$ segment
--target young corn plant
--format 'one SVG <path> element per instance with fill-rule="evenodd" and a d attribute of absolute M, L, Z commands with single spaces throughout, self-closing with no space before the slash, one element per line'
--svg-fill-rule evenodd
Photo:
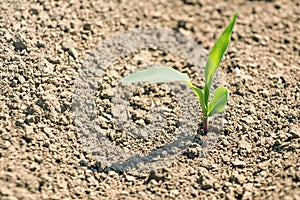
<path fill-rule="evenodd" d="M 203 131 L 205 135 L 208 131 L 208 119 L 209 117 L 222 111 L 225 107 L 227 103 L 229 95 L 228 89 L 222 86 L 217 87 L 212 96 L 211 100 L 209 102 L 210 92 L 214 76 L 219 66 L 219 64 L 226 50 L 228 45 L 231 38 L 232 31 L 237 17 L 237 11 L 224 31 L 218 39 L 211 50 L 206 62 L 205 69 L 205 83 L 203 91 L 199 88 L 193 85 L 188 75 L 182 73 L 170 67 L 164 66 L 156 66 L 146 69 L 130 74 L 122 79 L 121 78 L 121 82 L 127 83 L 142 82 L 152 82 L 159 83 L 175 81 L 183 81 L 187 83 L 191 88 L 197 96 L 199 100 L 203 115 Z"/>

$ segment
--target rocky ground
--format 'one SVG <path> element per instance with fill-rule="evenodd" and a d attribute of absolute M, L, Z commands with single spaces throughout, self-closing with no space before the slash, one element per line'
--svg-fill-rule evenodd
<path fill-rule="evenodd" d="M 300 139 L 300 33 L 300 2 L 295 0 L 243 1 L 174 0 L 158 1 L 121 1 L 73 0 L 69 1 L 43 0 L 36 1 L 14 0 L 5 0 L 0 2 L 0 127 L 0 199 L 164 199 L 300 199 Z M 225 113 L 226 120 L 219 138 L 209 156 L 203 157 L 182 155 L 175 161 L 162 168 L 147 172 L 129 171 L 125 173 L 117 173 L 112 170 L 103 170 L 101 160 L 97 160 L 84 146 L 76 131 L 71 109 L 74 80 L 88 52 L 93 50 L 106 39 L 119 32 L 135 28 L 147 27 L 158 27 L 176 30 L 194 39 L 206 49 L 210 49 L 235 11 L 240 12 L 237 21 L 229 48 L 221 63 L 220 70 L 226 86 L 230 89 L 231 95 Z M 155 59 L 161 60 L 162 53 L 156 53 Z M 121 66 L 125 61 L 120 60 L 114 66 Z M 145 60 L 154 58 L 148 53 Z M 142 61 L 145 54 L 139 54 Z M 98 95 L 98 101 L 105 97 Z M 180 61 L 183 66 L 186 61 Z"/>

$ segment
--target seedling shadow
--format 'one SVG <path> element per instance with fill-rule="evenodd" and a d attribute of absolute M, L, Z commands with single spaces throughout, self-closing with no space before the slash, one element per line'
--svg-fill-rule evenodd
<path fill-rule="evenodd" d="M 137 171 L 153 170 L 154 166 L 150 164 L 161 162 L 166 162 L 165 158 L 167 157 L 178 156 L 178 152 L 181 152 L 179 156 L 186 156 L 186 150 L 194 145 L 200 146 L 204 150 L 202 151 L 207 151 L 208 146 L 212 139 L 216 141 L 218 135 L 214 134 L 212 135 L 208 135 L 207 140 L 206 140 L 195 135 L 180 136 L 174 141 L 151 151 L 150 153 L 144 156 L 137 154 L 132 155 L 130 158 L 125 161 L 116 162 L 111 165 L 110 169 L 118 173 L 124 173 L 130 170 L 139 170 Z"/>

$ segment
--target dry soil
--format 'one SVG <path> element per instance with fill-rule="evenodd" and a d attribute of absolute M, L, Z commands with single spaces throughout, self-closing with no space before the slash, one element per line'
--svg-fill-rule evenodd
<path fill-rule="evenodd" d="M 1 0 L 0 5 L 0 171 L 0 199 L 192 199 L 300 199 L 300 131 L 300 2 L 296 0 L 251 1 L 241 0 L 228 1 L 188 0 L 168 0 L 160 1 L 120 0 L 116 1 L 78 0 L 63 1 L 53 0 Z M 150 172 L 132 172 L 120 173 L 107 169 L 86 149 L 77 134 L 71 109 L 74 80 L 87 54 L 106 39 L 119 32 L 135 28 L 147 27 L 158 27 L 176 30 L 194 39 L 206 49 L 210 49 L 235 11 L 240 12 L 237 21 L 228 50 L 222 61 L 220 68 L 225 85 L 230 89 L 231 95 L 224 115 L 226 119 L 222 132 L 210 154 L 206 157 L 183 155 L 168 165 Z M 149 53 L 140 55 L 140 60 L 155 59 L 162 60 L 163 52 Z M 111 68 L 125 65 L 131 59 L 120 59 Z M 98 98 L 99 103 L 107 97 L 100 86 Z M 185 61 L 177 61 L 181 65 L 186 66 Z M 137 151 L 143 151 L 142 146 L 137 146 Z M 167 143 L 160 136 L 159 141 Z"/>

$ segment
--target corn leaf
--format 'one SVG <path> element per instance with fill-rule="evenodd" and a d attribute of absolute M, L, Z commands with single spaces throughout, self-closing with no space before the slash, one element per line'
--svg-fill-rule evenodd
<path fill-rule="evenodd" d="M 228 45 L 231 38 L 232 31 L 237 17 L 237 12 L 236 12 L 228 25 L 215 44 L 212 49 L 207 60 L 205 70 L 205 82 L 207 87 L 208 93 L 209 93 L 211 86 L 213 78 L 216 72 L 220 62 L 226 50 Z M 209 94 L 204 95 L 208 98 Z"/>
<path fill-rule="evenodd" d="M 228 89 L 222 86 L 219 86 L 215 91 L 211 101 L 208 106 L 207 112 L 207 116 L 211 116 L 222 111 L 225 107 L 228 100 L 229 94 Z"/>
<path fill-rule="evenodd" d="M 208 87 L 205 83 L 204 90 L 204 101 L 207 108 L 208 105 L 210 91 L 208 88 Z"/>
<path fill-rule="evenodd" d="M 193 90 L 197 96 L 199 100 L 202 110 L 204 117 L 208 117 L 205 115 L 207 114 L 206 109 L 207 111 L 206 107 L 207 107 L 205 104 L 204 97 L 203 93 L 201 89 L 192 85 L 190 85 Z"/>
<path fill-rule="evenodd" d="M 142 82 L 153 82 L 158 83 L 176 81 L 181 81 L 190 82 L 190 78 L 187 75 L 180 72 L 170 67 L 162 66 L 155 66 L 130 74 L 122 79 L 121 78 L 121 82 L 127 83 Z"/>

